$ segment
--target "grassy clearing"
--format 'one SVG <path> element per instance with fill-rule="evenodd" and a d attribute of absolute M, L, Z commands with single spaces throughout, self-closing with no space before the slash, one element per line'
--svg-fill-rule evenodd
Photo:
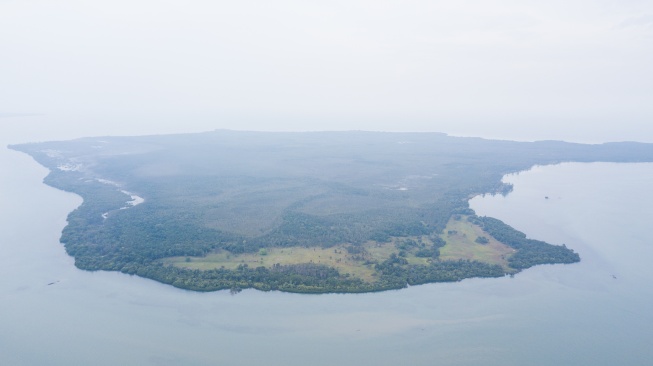
<path fill-rule="evenodd" d="M 371 282 L 376 278 L 374 263 L 382 262 L 400 251 L 399 246 L 407 240 L 411 240 L 426 248 L 433 245 L 432 241 L 426 236 L 405 238 L 393 238 L 390 242 L 382 243 L 371 241 L 362 244 L 360 252 L 351 254 L 347 249 L 347 245 L 337 245 L 329 248 L 313 247 L 298 247 L 270 248 L 262 249 L 256 253 L 234 254 L 223 250 L 217 251 L 204 257 L 174 257 L 163 259 L 162 263 L 184 268 L 204 270 L 221 268 L 230 269 L 235 269 L 240 265 L 246 264 L 250 267 L 271 267 L 275 264 L 288 265 L 304 263 L 313 263 L 327 265 L 337 269 L 343 274 L 347 274 Z M 497 241 L 486 233 L 479 227 L 467 221 L 465 216 L 458 220 L 451 219 L 441 237 L 448 243 L 440 249 L 440 259 L 445 260 L 467 259 L 501 265 L 504 269 L 509 270 L 506 259 L 513 253 L 513 249 Z M 404 251 L 406 260 L 411 264 L 427 265 L 431 259 L 416 257 L 414 252 L 419 248 L 415 247 Z M 486 244 L 481 244 L 474 242 L 481 235 L 490 241 Z"/>
<path fill-rule="evenodd" d="M 323 264 L 337 268 L 342 274 L 346 273 L 369 281 L 373 280 L 374 269 L 372 264 L 365 264 L 365 257 L 349 253 L 343 244 L 329 248 L 309 247 L 266 248 L 258 253 L 248 253 L 235 255 L 229 252 L 221 250 L 203 257 L 173 257 L 164 259 L 162 262 L 185 268 L 205 270 L 219 268 L 234 269 L 243 264 L 253 267 L 261 266 L 270 268 L 275 264 L 287 265 L 305 263 Z M 384 245 L 394 248 L 393 244 L 388 243 L 382 245 L 374 251 L 381 252 L 386 251 L 391 252 L 391 250 L 383 249 Z"/>
<path fill-rule="evenodd" d="M 269 268 L 276 264 L 287 265 L 305 263 L 312 263 L 328 265 L 337 269 L 343 274 L 349 274 L 367 281 L 373 281 L 375 277 L 374 263 L 386 260 L 393 254 L 397 254 L 399 251 L 396 246 L 396 242 L 403 239 L 394 239 L 387 243 L 379 243 L 371 241 L 363 244 L 361 252 L 353 254 L 348 252 L 345 245 L 338 245 L 329 248 L 313 247 L 301 247 L 267 248 L 255 253 L 235 254 L 222 250 L 209 254 L 204 257 L 172 257 L 161 260 L 165 264 L 170 264 L 183 268 L 205 270 L 221 268 L 230 269 L 236 269 L 239 265 L 246 264 L 251 267 L 257 267 L 261 266 Z M 428 264 L 427 259 L 419 258 L 408 252 L 406 258 L 410 264 Z M 421 240 L 427 245 L 433 245 L 426 237 L 415 238 L 413 240 Z"/>
<path fill-rule="evenodd" d="M 440 248 L 440 259 L 445 260 L 451 260 L 464 259 L 475 260 L 492 264 L 499 264 L 506 270 L 511 270 L 508 266 L 507 260 L 515 250 L 498 241 L 485 232 L 478 226 L 468 222 L 466 216 L 461 216 L 459 220 L 452 218 L 448 223 L 441 237 L 448 243 L 444 247 Z M 475 242 L 478 237 L 484 237 L 488 239 L 488 243 L 482 244 Z"/>

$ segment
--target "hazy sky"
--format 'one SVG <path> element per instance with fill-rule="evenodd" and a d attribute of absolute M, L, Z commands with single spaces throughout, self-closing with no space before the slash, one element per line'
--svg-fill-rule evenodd
<path fill-rule="evenodd" d="M 441 131 L 453 134 L 519 139 L 562 139 L 578 141 L 632 140 L 653 141 L 653 1 L 606 0 L 488 1 L 316 1 L 90 0 L 0 0 L 0 127 L 8 131 L 19 123 L 45 131 L 67 131 L 71 134 L 122 134 L 211 130 L 218 128 L 266 130 L 336 130 Z"/>

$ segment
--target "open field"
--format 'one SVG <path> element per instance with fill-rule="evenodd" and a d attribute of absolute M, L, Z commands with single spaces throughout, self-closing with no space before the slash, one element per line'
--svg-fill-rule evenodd
<path fill-rule="evenodd" d="M 364 260 L 358 259 L 353 254 L 349 254 L 343 244 L 329 248 L 313 247 L 312 248 L 300 247 L 272 248 L 263 249 L 257 253 L 233 254 L 227 251 L 222 250 L 209 254 L 205 257 L 175 257 L 164 259 L 162 262 L 184 268 L 205 270 L 218 268 L 235 269 L 240 265 L 246 264 L 250 267 L 265 267 L 270 268 L 275 264 L 287 265 L 305 263 L 312 263 L 328 265 L 338 269 L 342 274 L 346 273 L 369 281 L 373 279 L 374 269 L 372 264 L 364 265 Z M 389 247 L 395 248 L 393 244 L 385 244 Z"/>
<path fill-rule="evenodd" d="M 501 265 L 507 272 L 512 270 L 508 265 L 507 259 L 516 250 L 498 241 L 488 234 L 484 232 L 482 228 L 467 221 L 467 216 L 458 216 L 450 219 L 441 237 L 448 243 L 444 247 L 440 248 L 440 260 L 452 260 L 463 259 L 476 260 L 482 262 Z M 475 241 L 480 237 L 488 238 L 488 243 L 482 244 Z"/>
<path fill-rule="evenodd" d="M 361 245 L 360 253 L 350 253 L 347 249 L 348 245 L 337 245 L 329 248 L 315 247 L 301 247 L 267 248 L 255 253 L 234 254 L 224 250 L 219 250 L 204 257 L 173 257 L 162 260 L 163 264 L 171 264 L 183 268 L 205 270 L 220 268 L 235 269 L 240 265 L 246 264 L 250 267 L 262 267 L 270 268 L 275 264 L 288 265 L 306 263 L 322 264 L 336 268 L 340 273 L 349 275 L 368 281 L 373 281 L 375 276 L 374 264 L 388 259 L 393 253 L 397 254 L 396 239 L 386 243 L 379 243 L 371 241 Z M 411 253 L 406 253 L 406 259 L 410 264 L 428 264 L 427 259 L 417 257 Z"/>
<path fill-rule="evenodd" d="M 407 238 L 392 238 L 391 242 L 383 243 L 369 241 L 357 247 L 354 253 L 351 245 L 342 244 L 327 248 L 317 247 L 275 247 L 262 249 L 256 253 L 234 254 L 225 250 L 218 250 L 204 257 L 173 257 L 162 260 L 163 264 L 170 264 L 182 268 L 205 270 L 221 268 L 234 269 L 241 265 L 271 268 L 274 264 L 288 265 L 306 263 L 322 264 L 336 268 L 341 274 L 347 274 L 371 282 L 376 278 L 374 264 L 383 262 L 393 254 L 399 255 L 403 242 L 412 241 L 418 245 L 403 251 L 408 264 L 427 265 L 432 259 L 415 256 L 416 249 L 421 247 L 432 248 L 433 242 L 426 236 L 414 236 Z M 441 248 L 440 260 L 470 259 L 491 264 L 499 264 L 509 272 L 507 258 L 515 251 L 491 237 L 480 228 L 466 220 L 466 216 L 462 216 L 458 220 L 450 219 L 445 231 L 441 236 L 448 244 Z M 474 242 L 479 235 L 490 239 L 486 245 Z"/>

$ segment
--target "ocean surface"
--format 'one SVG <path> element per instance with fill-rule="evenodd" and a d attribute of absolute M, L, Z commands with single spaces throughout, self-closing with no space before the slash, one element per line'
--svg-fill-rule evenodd
<path fill-rule="evenodd" d="M 515 185 L 509 196 L 474 197 L 470 205 L 481 215 L 497 217 L 533 238 L 571 247 L 582 255 L 579 264 L 537 266 L 510 278 L 466 280 L 458 283 L 432 284 L 379 293 L 355 294 L 304 295 L 246 290 L 234 296 L 228 292 L 198 293 L 181 290 L 137 277 L 111 272 L 78 271 L 58 240 L 68 213 L 81 203 L 80 197 L 51 188 L 40 183 L 48 171 L 26 155 L 5 149 L 3 143 L 0 152 L 0 365 L 15 365 L 421 365 L 649 365 L 653 357 L 653 285 L 653 236 L 650 231 L 653 217 L 653 164 L 570 163 L 541 167 L 504 178 Z"/>

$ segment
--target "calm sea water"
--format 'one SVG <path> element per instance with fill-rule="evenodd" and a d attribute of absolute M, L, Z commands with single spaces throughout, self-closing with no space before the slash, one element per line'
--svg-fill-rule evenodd
<path fill-rule="evenodd" d="M 557 365 L 649 365 L 653 356 L 653 313 L 649 310 L 653 302 L 653 245 L 650 227 L 653 215 L 653 164 L 567 164 L 537 168 L 505 178 L 516 187 L 507 197 L 477 197 L 470 202 L 478 214 L 498 217 L 533 238 L 570 246 L 582 255 L 580 264 L 538 266 L 510 278 L 465 280 L 459 283 L 425 285 L 381 293 L 349 295 L 301 295 L 247 290 L 233 297 L 228 292 L 192 293 L 124 274 L 78 271 L 58 241 L 67 214 L 82 201 L 76 196 L 44 186 L 41 182 L 47 171 L 21 153 L 0 149 L 0 361 L 2 365 L 318 365 Z"/>

